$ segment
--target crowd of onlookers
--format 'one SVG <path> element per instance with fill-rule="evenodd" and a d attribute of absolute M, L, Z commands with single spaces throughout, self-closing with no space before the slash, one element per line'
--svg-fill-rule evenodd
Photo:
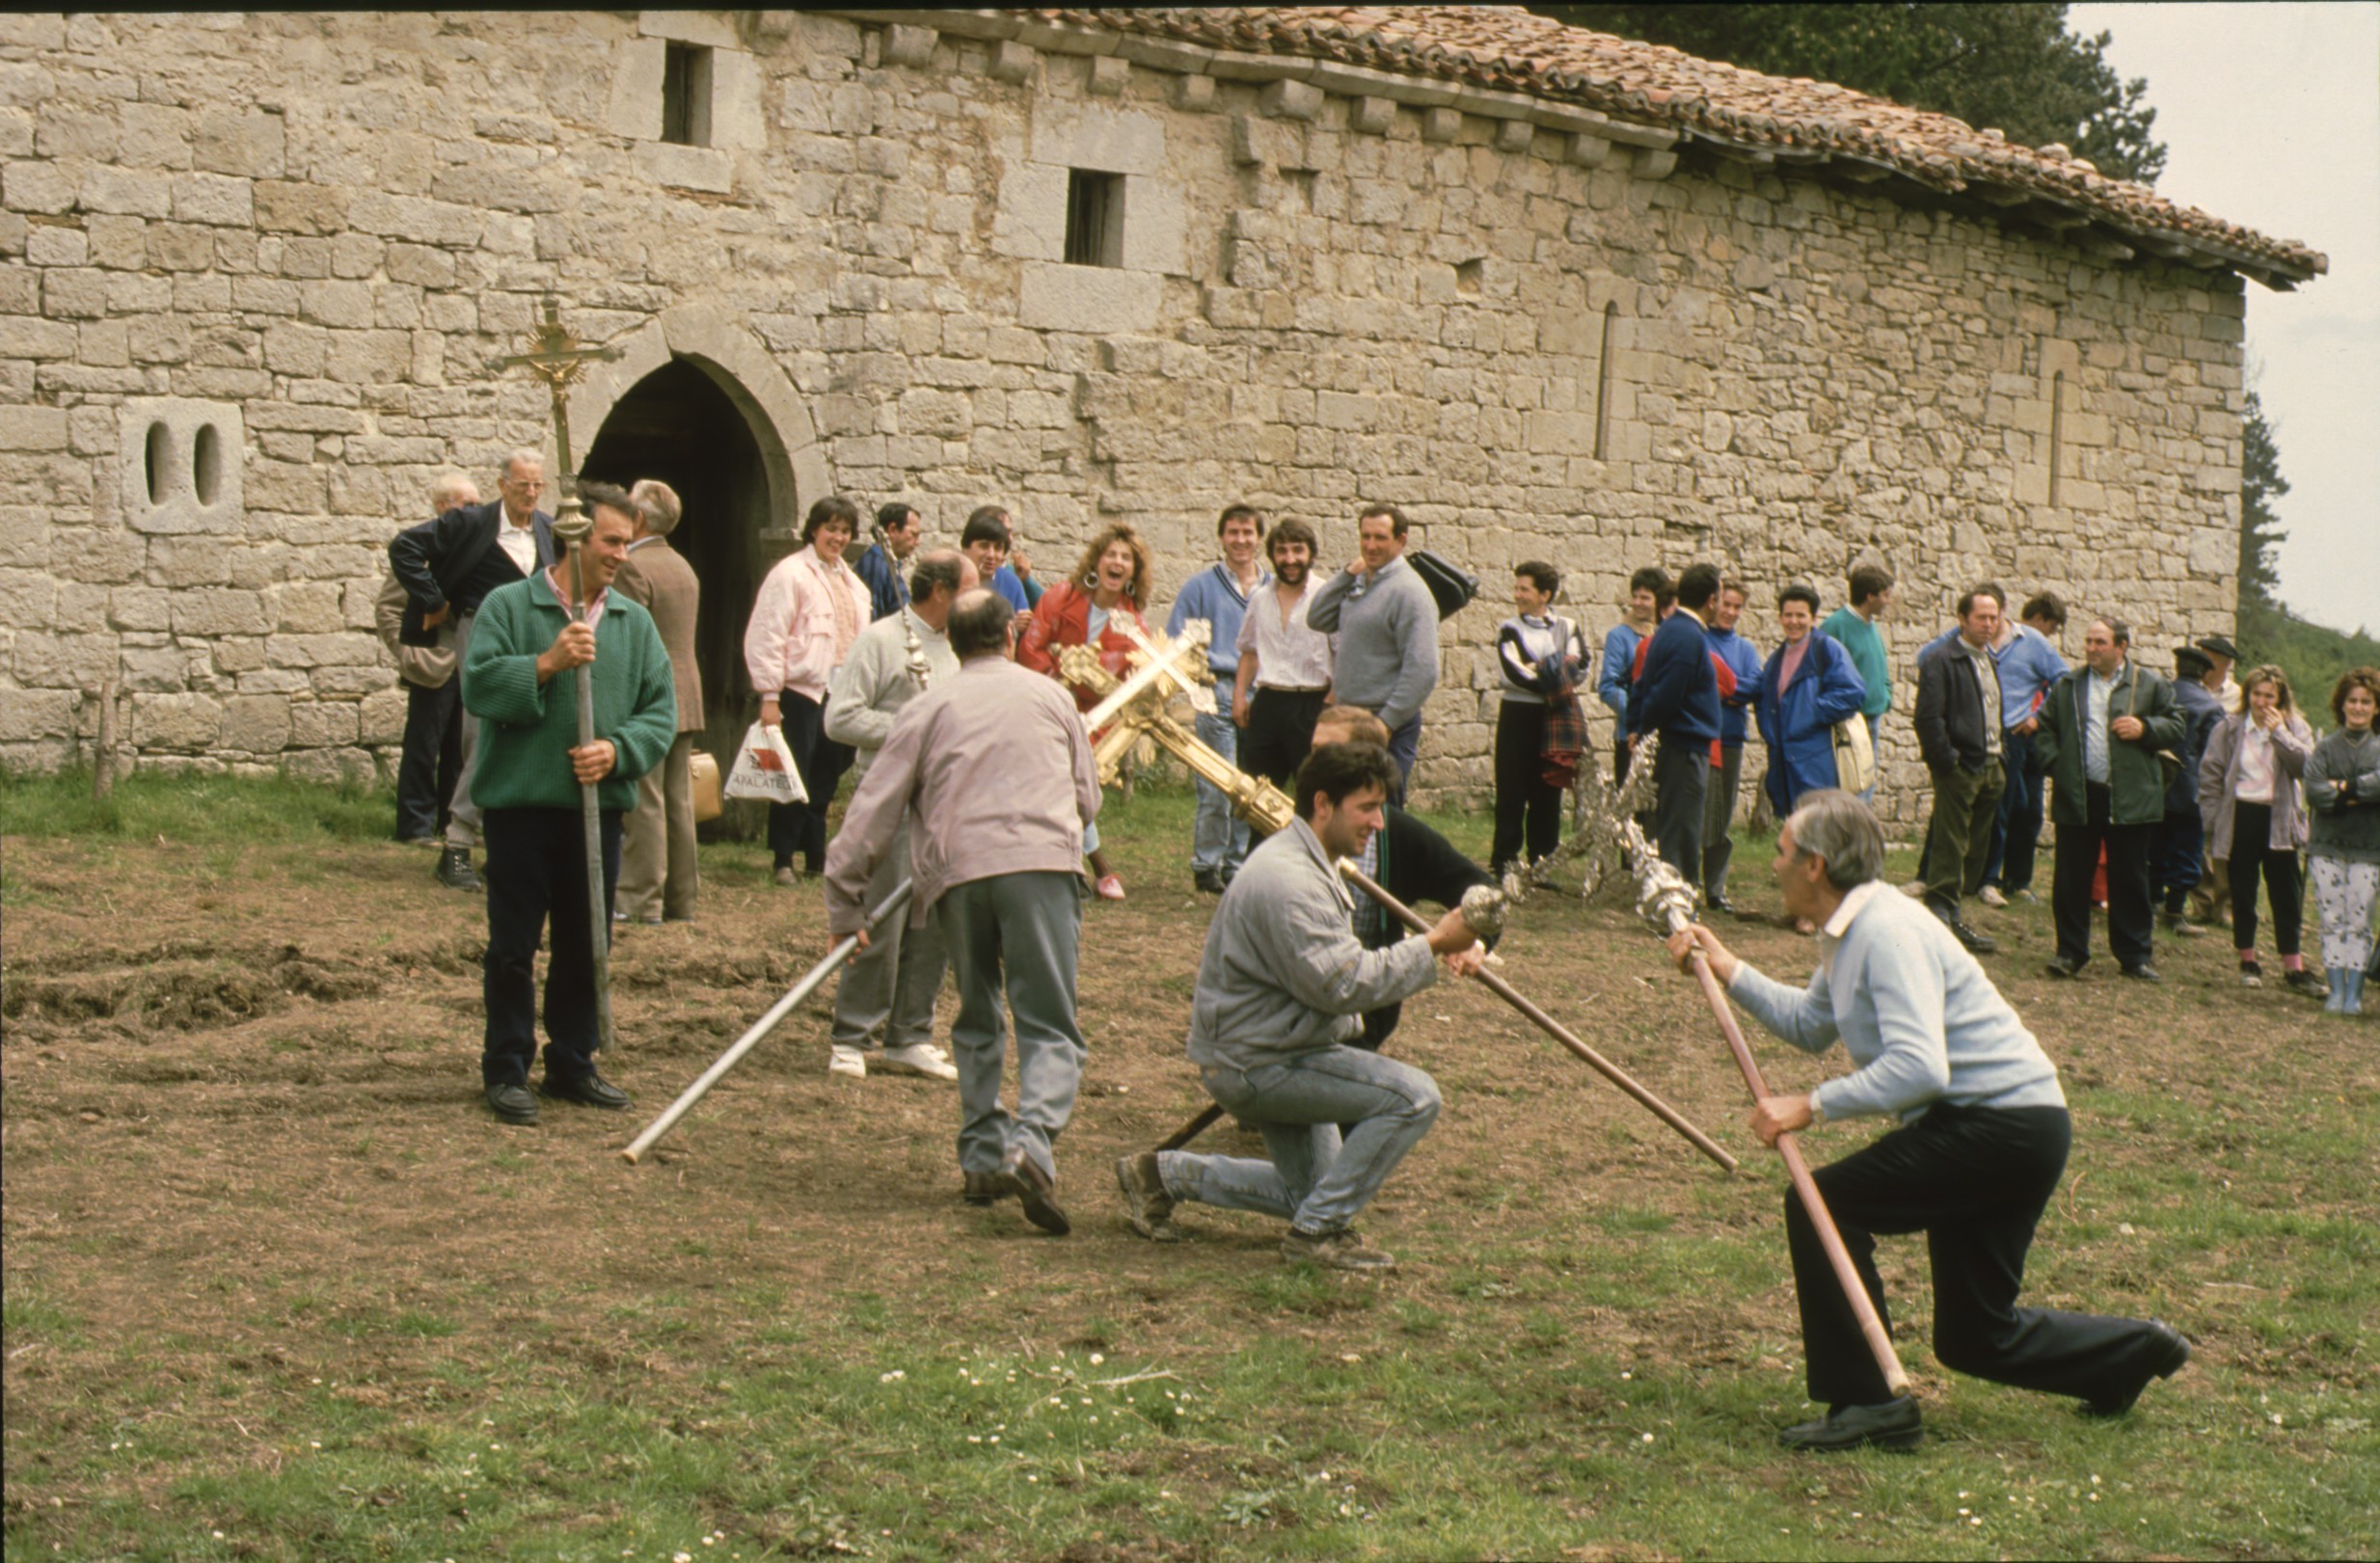
<path fill-rule="evenodd" d="M 1972 953 L 1995 950 L 1971 910 L 2031 900 L 2043 823 L 2054 820 L 2055 975 L 2074 977 L 2090 960 L 2093 908 L 2105 906 L 2110 949 L 2125 977 L 2155 982 L 2154 934 L 2192 938 L 2228 920 L 2245 983 L 2260 984 L 2259 891 L 2286 985 L 2358 1011 L 2380 873 L 2380 669 L 2354 669 L 2329 694 L 2336 730 L 2319 741 L 2278 666 L 2233 674 L 2238 650 L 2219 634 L 2177 648 L 2170 674 L 2142 664 L 2123 621 L 2104 614 L 2083 624 L 2081 663 L 2061 655 L 2069 613 L 2056 593 L 2036 592 L 2012 614 L 2010 593 L 1988 581 L 1961 594 L 1952 623 L 1917 654 L 1906 718 L 1933 786 L 1918 879 L 1908 886 Z M 1589 741 L 1582 703 L 1590 692 L 1612 714 L 1614 781 L 1656 733 L 1648 835 L 1714 910 L 1733 910 L 1728 881 L 1747 738 L 1757 730 L 1766 759 L 1757 794 L 1780 820 L 1808 793 L 1841 785 L 1870 799 L 1896 689 L 1885 632 L 1897 582 L 1880 565 L 1857 566 L 1831 614 L 1815 585 L 1796 581 L 1776 592 L 1774 639 L 1745 633 L 1749 588 L 1709 563 L 1632 575 L 1623 616 L 1599 640 L 1561 608 L 1562 576 L 1549 562 L 1514 566 L 1511 615 L 1498 626 L 1492 873 L 1524 867 L 1554 852 Z M 896 641 L 882 636 L 861 691 L 848 671 L 867 627 L 914 611 L 920 590 L 940 606 L 899 626 L 913 662 L 960 590 L 987 585 L 1016 616 L 1015 661 L 1056 678 L 1065 647 L 1088 645 L 1117 677 L 1149 641 L 1155 559 L 1131 525 L 1104 525 L 1062 579 L 1038 579 L 1010 511 L 994 503 L 974 510 L 952 549 L 927 550 L 918 509 L 897 500 L 877 510 L 863 549 L 861 508 L 838 495 L 809 508 L 797 549 L 766 574 L 742 640 L 762 723 L 781 732 L 806 800 L 769 806 L 768 838 L 779 885 L 817 876 L 826 857 L 826 810 L 856 749 L 837 732 L 890 721 Z M 1359 509 L 1356 558 L 1332 570 L 1312 525 L 1234 503 L 1217 519 L 1215 558 L 1184 582 L 1164 621 L 1169 635 L 1204 621 L 1217 702 L 1195 722 L 1199 739 L 1242 768 L 1285 787 L 1311 747 L 1315 717 L 1333 703 L 1368 712 L 1386 727 L 1401 804 L 1439 672 L 1439 621 L 1452 606 L 1408 556 L 1408 519 L 1392 504 Z M 478 889 L 472 852 L 483 830 L 473 786 L 480 724 L 459 690 L 481 604 L 493 590 L 555 567 L 540 457 L 525 450 L 508 457 L 494 502 L 454 474 L 432 495 L 436 517 L 395 538 L 379 617 L 411 694 L 399 779 L 398 836 L 439 846 L 442 883 Z M 655 923 L 692 916 L 697 884 L 688 761 L 705 714 L 692 652 L 700 583 L 668 543 L 681 507 L 665 484 L 641 482 L 624 496 L 632 532 L 609 590 L 647 610 L 673 667 L 676 736 L 626 812 L 614 919 Z M 1189 868 L 1197 889 L 1220 894 L 1247 856 L 1251 836 L 1223 793 L 1201 780 Z M 1082 833 L 1095 894 L 1116 901 L 1127 894 L 1092 823 Z M 2323 978 L 2305 963 L 2303 853 L 2320 914 Z"/>
<path fill-rule="evenodd" d="M 2286 988 L 2325 999 L 2329 1011 L 2358 1014 L 2372 955 L 2371 915 L 2380 881 L 2380 742 L 2372 735 L 2380 668 L 2350 669 L 2328 695 L 2335 731 L 2317 741 L 2283 669 L 2266 663 L 2232 678 L 2238 648 L 2217 633 L 2176 649 L 2170 677 L 2139 662 L 2127 623 L 2104 614 L 2084 625 L 2082 663 L 2069 667 L 2059 649 L 2069 611 L 2056 593 L 2036 593 L 2012 619 L 2007 589 L 1986 581 L 1958 598 L 1954 622 L 1918 653 L 1909 720 L 1933 788 L 1918 878 L 1908 885 L 1972 954 L 1993 954 L 1997 943 L 1968 920 L 1967 907 L 2037 901 L 2031 884 L 2045 819 L 2056 823 L 2051 888 L 2057 940 L 2050 974 L 2072 979 L 2090 961 L 2093 908 L 2105 907 L 2109 946 L 2123 976 L 2155 983 L 2154 932 L 2196 938 L 2228 920 L 2245 985 L 2264 983 L 2258 942 L 2260 887 Z M 1606 635 L 1597 692 L 1616 717 L 1615 774 L 1625 776 L 1633 745 L 1659 733 L 1652 830 L 1663 858 L 1700 885 L 1707 905 L 1727 910 L 1728 822 L 1736 809 L 1747 709 L 1768 751 L 1764 795 L 1779 820 L 1810 790 L 1844 785 L 1870 796 L 1878 740 L 1894 693 L 1887 646 L 1877 626 L 1893 604 L 1894 578 L 1874 564 L 1850 572 L 1848 604 L 1821 622 L 1818 590 L 1799 582 L 1778 593 L 1778 647 L 1762 661 L 1737 630 L 1747 592 L 1705 564 L 1676 579 L 1650 568 L 1631 578 L 1628 616 Z M 2321 915 L 2323 976 L 2305 963 L 2303 855 Z M 1522 566 L 1514 585 L 1524 632 L 1542 598 L 1538 566 Z M 1506 702 L 1529 699 L 1520 663 L 1506 658 Z M 1500 820 L 1506 807 L 1500 746 Z"/>

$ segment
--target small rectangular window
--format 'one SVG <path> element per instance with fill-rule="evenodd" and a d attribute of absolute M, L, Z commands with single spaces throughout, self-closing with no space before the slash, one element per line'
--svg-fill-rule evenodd
<path fill-rule="evenodd" d="M 1124 214 L 1123 175 L 1072 169 L 1069 178 L 1064 258 L 1069 264 L 1114 267 L 1122 265 L 1122 236 Z"/>
<path fill-rule="evenodd" d="M 665 46 L 663 81 L 662 141 L 701 148 L 711 145 L 712 48 L 671 40 Z"/>

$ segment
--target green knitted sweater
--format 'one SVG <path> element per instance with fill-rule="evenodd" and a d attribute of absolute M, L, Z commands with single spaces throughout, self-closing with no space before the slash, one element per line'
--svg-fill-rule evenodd
<path fill-rule="evenodd" d="M 490 593 L 478 609 L 462 672 L 464 705 L 481 720 L 471 795 L 482 809 L 521 807 L 579 808 L 581 795 L 566 752 L 577 743 L 576 669 L 539 685 L 535 661 L 570 621 L 542 570 L 531 577 Z M 593 664 L 593 734 L 615 744 L 617 764 L 597 789 L 602 808 L 624 811 L 636 807 L 637 779 L 662 762 L 675 738 L 676 714 L 671 662 L 647 609 L 611 592 L 596 628 L 596 659 Z"/>

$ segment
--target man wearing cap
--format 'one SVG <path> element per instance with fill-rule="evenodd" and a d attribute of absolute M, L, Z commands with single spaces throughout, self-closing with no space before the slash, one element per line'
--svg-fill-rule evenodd
<path fill-rule="evenodd" d="M 2208 659 L 2211 666 L 2204 681 L 2227 714 L 2236 714 L 2244 709 L 2244 693 L 2231 678 L 2231 671 L 2238 659 L 2238 650 L 2231 638 L 2218 634 L 2198 638 L 2193 647 Z M 2201 926 L 2228 926 L 2231 896 L 2228 861 L 2209 857 L 2205 862 L 2205 871 L 2198 886 L 2189 893 L 2187 904 L 2190 920 Z"/>
<path fill-rule="evenodd" d="M 2204 834 L 2197 804 L 2200 763 L 2209 735 L 2225 714 L 2221 702 L 2211 688 L 2212 659 L 2193 645 L 2176 651 L 2175 700 L 2185 721 L 2183 738 L 2171 751 L 2181 764 L 2169 778 L 2164 803 L 2164 814 L 2152 850 L 2152 871 L 2160 903 L 2160 924 L 2169 933 L 2196 937 L 2205 930 L 2185 912 L 2186 900 L 2201 882 Z"/>

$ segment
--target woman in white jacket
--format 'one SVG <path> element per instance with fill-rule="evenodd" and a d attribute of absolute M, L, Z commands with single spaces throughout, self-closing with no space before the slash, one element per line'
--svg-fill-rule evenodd
<path fill-rule="evenodd" d="M 768 828 L 777 885 L 795 884 L 795 853 L 801 854 L 805 877 L 820 874 L 826 847 L 825 813 L 853 751 L 825 736 L 823 718 L 826 683 L 871 617 L 868 588 L 842 559 L 858 527 L 858 509 L 851 499 L 837 495 L 818 500 L 808 513 L 801 539 L 804 546 L 773 567 L 763 581 L 744 634 L 744 654 L 751 684 L 761 697 L 761 722 L 781 729 L 808 799 L 801 803 L 770 805 Z"/>

